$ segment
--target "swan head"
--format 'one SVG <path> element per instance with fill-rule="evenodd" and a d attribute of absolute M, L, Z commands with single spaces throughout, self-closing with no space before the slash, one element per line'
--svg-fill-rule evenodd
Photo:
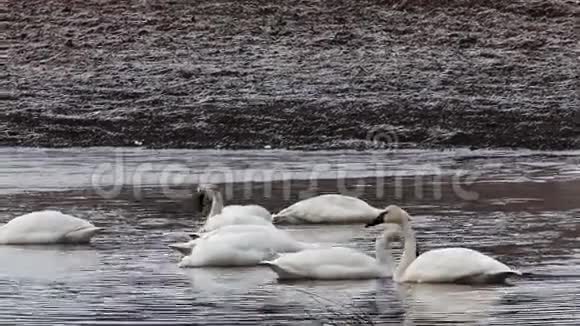
<path fill-rule="evenodd" d="M 207 214 L 212 203 L 214 193 L 219 193 L 219 189 L 217 185 L 211 184 L 203 184 L 198 186 L 196 190 L 193 193 L 193 204 L 194 210 L 205 215 Z"/>
<path fill-rule="evenodd" d="M 390 205 L 382 212 L 372 221 L 364 226 L 369 227 L 385 223 L 390 223 L 400 225 L 405 225 L 412 220 L 408 213 L 404 210 L 398 206 L 394 205 Z"/>
<path fill-rule="evenodd" d="M 219 191 L 219 187 L 217 185 L 213 184 L 200 184 L 199 186 L 198 184 L 197 192 L 215 192 Z"/>

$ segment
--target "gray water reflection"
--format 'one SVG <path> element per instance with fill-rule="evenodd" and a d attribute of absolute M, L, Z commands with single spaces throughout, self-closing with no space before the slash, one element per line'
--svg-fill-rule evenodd
<path fill-rule="evenodd" d="M 98 270 L 100 263 L 98 255 L 95 249 L 91 248 L 78 248 L 67 246 L 41 247 L 43 246 L 0 246 L 0 257 L 2 257 L 2 262 L 8 262 L 0 265 L 0 278 L 16 279 L 20 281 L 48 281 L 55 282 L 69 280 L 71 277 L 76 279 L 85 277 L 90 278 L 94 276 L 94 271 Z M 42 273 L 39 273 L 38 266 L 42 266 Z"/>
<path fill-rule="evenodd" d="M 463 246 L 480 250 L 532 275 L 514 281 L 514 287 L 479 287 L 436 285 L 396 285 L 390 280 L 278 283 L 270 271 L 261 267 L 226 269 L 215 268 L 179 269 L 176 265 L 178 257 L 166 247 L 169 243 L 185 239 L 185 233 L 200 223 L 185 201 L 167 199 L 157 186 L 145 187 L 143 198 L 134 198 L 130 190 L 113 199 L 102 198 L 89 189 L 54 192 L 9 193 L 0 197 L 0 224 L 19 214 L 38 209 L 56 208 L 90 220 L 106 230 L 90 246 L 70 247 L 0 246 L 0 324 L 45 325 L 63 324 L 142 325 L 238 325 L 312 325 L 315 320 L 337 325 L 362 323 L 367 318 L 380 325 L 576 325 L 579 319 L 580 255 L 579 203 L 580 182 L 568 177 L 539 182 L 534 180 L 517 181 L 516 170 L 486 174 L 475 188 L 480 195 L 478 200 L 466 201 L 454 196 L 450 184 L 444 184 L 441 199 L 414 197 L 414 192 L 405 190 L 398 202 L 414 214 L 417 233 L 423 250 L 449 246 Z M 373 243 L 382 228 L 366 229 L 359 225 L 333 226 L 282 226 L 300 240 L 348 246 L 373 254 Z M 266 199 L 257 191 L 249 198 L 243 197 L 243 186 L 236 185 L 232 202 L 258 202 L 275 211 L 298 199 L 298 191 L 309 188 L 309 181 L 295 181 L 291 186 L 295 191 L 289 199 L 279 196 L 282 184 L 274 183 L 274 194 Z M 376 196 L 376 179 L 366 179 L 361 197 L 378 207 L 395 200 L 388 192 L 383 199 Z M 524 166 L 516 154 L 484 158 L 467 156 L 456 164 L 478 161 L 472 168 L 506 159 L 515 167 Z M 551 174 L 556 163 L 571 158 L 563 155 L 545 166 L 532 164 L 536 176 Z M 336 192 L 336 183 L 328 179 L 318 183 L 317 192 Z M 403 188 L 410 188 L 415 181 L 411 178 L 403 181 Z M 83 172 L 72 167 L 73 175 Z M 54 167 L 63 176 L 67 171 Z M 348 186 L 355 186 L 359 180 L 353 180 Z M 383 187 L 392 187 L 391 179 Z M 523 154 L 522 162 L 531 159 Z M 87 162 L 77 156 L 76 162 Z"/>
<path fill-rule="evenodd" d="M 543 182 L 551 180 L 574 180 L 580 178 L 580 151 L 552 152 L 533 151 L 461 150 L 434 151 L 428 150 L 368 151 L 364 152 L 348 151 L 328 151 L 304 152 L 277 150 L 263 151 L 183 150 L 152 150 L 129 148 L 100 148 L 58 149 L 14 148 L 0 148 L 0 194 L 25 191 L 59 191 L 64 189 L 85 188 L 93 186 L 101 187 L 114 184 L 135 184 L 139 186 L 153 186 L 166 183 L 233 182 L 291 179 L 303 179 L 318 178 L 322 179 L 371 177 L 375 176 L 454 175 L 465 171 L 476 172 L 482 179 L 506 182 Z"/>

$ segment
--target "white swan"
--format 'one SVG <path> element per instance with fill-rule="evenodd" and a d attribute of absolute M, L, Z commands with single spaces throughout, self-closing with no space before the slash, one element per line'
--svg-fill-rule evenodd
<path fill-rule="evenodd" d="M 37 244 L 88 243 L 93 236 L 101 229 L 86 221 L 57 211 L 46 210 L 42 211 L 34 212 L 17 217 L 0 227 L 0 244 L 6 245 Z"/>
<path fill-rule="evenodd" d="M 192 241 L 192 245 L 191 252 L 181 260 L 178 267 L 227 266 L 253 266 L 279 252 L 294 252 L 310 248 L 321 247 L 317 244 L 301 242 L 294 239 L 286 232 L 273 227 L 258 225 L 229 225 L 203 235 L 199 238 Z"/>
<path fill-rule="evenodd" d="M 248 224 L 233 224 L 231 225 L 226 225 L 218 229 L 208 232 L 195 232 L 188 235 L 193 239 L 187 242 L 176 243 L 168 245 L 171 248 L 175 250 L 185 256 L 190 255 L 193 248 L 197 245 L 198 241 L 202 238 L 206 239 L 206 238 L 214 236 L 217 234 L 224 234 L 230 232 L 238 233 L 249 232 L 256 232 L 261 231 L 264 226 L 267 227 L 272 228 L 277 230 L 273 224 L 265 225 L 257 225 L 259 226 Z"/>
<path fill-rule="evenodd" d="M 261 206 L 257 205 L 234 205 L 224 206 L 223 198 L 216 185 L 203 185 L 199 187 L 194 195 L 194 205 L 197 210 L 201 212 L 205 211 L 209 201 L 211 204 L 207 219 L 204 225 L 200 228 L 199 232 L 207 232 L 215 230 L 226 225 L 243 224 L 268 225 L 272 223 L 272 216 L 268 210 Z"/>
<path fill-rule="evenodd" d="M 325 194 L 303 200 L 296 203 L 282 210 L 273 216 L 274 223 L 287 223 L 291 224 L 312 223 L 368 223 L 377 217 L 385 209 L 379 209 L 371 206 L 363 200 L 353 197 L 337 194 Z"/>
<path fill-rule="evenodd" d="M 211 202 L 210 210 L 208 216 L 209 217 L 215 216 L 220 214 L 227 215 L 235 214 L 240 215 L 245 215 L 258 216 L 268 221 L 272 221 L 272 214 L 266 209 L 259 205 L 232 205 L 224 206 L 223 196 L 216 185 L 209 184 L 207 185 L 200 185 L 194 195 L 194 203 L 198 210 L 203 210 L 207 204 L 208 201 Z"/>
<path fill-rule="evenodd" d="M 204 225 L 200 228 L 198 232 L 208 232 L 216 230 L 225 226 L 232 225 L 260 225 L 269 226 L 273 227 L 273 224 L 261 217 L 252 215 L 237 215 L 239 214 L 224 215 L 220 214 L 207 219 Z"/>
<path fill-rule="evenodd" d="M 399 264 L 393 274 L 393 279 L 400 283 L 410 282 L 419 283 L 452 283 L 469 284 L 504 283 L 507 277 L 514 275 L 522 275 L 519 271 L 513 270 L 504 264 L 477 251 L 465 248 L 447 248 L 428 251 L 417 257 L 416 252 L 416 239 L 411 226 L 411 218 L 406 211 L 395 205 L 391 205 L 373 221 L 367 225 L 367 227 L 383 223 L 394 223 L 400 225 L 405 238 L 403 255 Z"/>
<path fill-rule="evenodd" d="M 299 279 L 336 280 L 351 279 L 361 279 L 382 278 L 392 276 L 391 255 L 387 252 L 391 249 L 387 246 L 392 242 L 390 238 L 398 234 L 398 229 L 386 228 L 384 233 L 376 239 L 375 245 L 376 259 L 358 251 L 350 248 L 340 247 L 316 249 L 309 249 L 294 253 L 284 254 L 272 261 L 263 261 L 259 264 L 270 267 L 278 276 L 278 280 Z"/>
<path fill-rule="evenodd" d="M 250 205 L 230 205 L 223 207 L 221 215 L 243 215 L 260 217 L 266 221 L 271 222 L 272 220 L 272 214 L 265 208 L 259 205 L 252 204 Z"/>

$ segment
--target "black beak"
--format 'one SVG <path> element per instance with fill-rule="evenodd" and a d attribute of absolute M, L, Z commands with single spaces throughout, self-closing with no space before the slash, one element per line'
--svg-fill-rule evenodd
<path fill-rule="evenodd" d="M 365 227 L 369 227 L 377 225 L 384 223 L 384 217 L 386 214 L 386 212 L 382 212 L 372 221 L 366 224 Z"/>
<path fill-rule="evenodd" d="M 193 193 L 193 200 L 194 210 L 200 213 L 203 213 L 205 197 L 205 193 L 202 191 L 197 191 Z"/>

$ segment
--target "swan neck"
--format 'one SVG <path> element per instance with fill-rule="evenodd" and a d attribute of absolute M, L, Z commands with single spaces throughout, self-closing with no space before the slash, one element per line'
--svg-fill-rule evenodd
<path fill-rule="evenodd" d="M 395 281 L 399 281 L 402 279 L 407 268 L 416 258 L 416 241 L 415 234 L 409 222 L 402 224 L 402 227 L 405 241 L 404 242 L 404 248 L 402 257 L 394 275 Z"/>
<path fill-rule="evenodd" d="M 208 218 L 209 217 L 210 217 L 221 214 L 224 206 L 223 202 L 223 198 L 220 192 L 218 191 L 212 191 L 211 193 L 212 203 Z"/>

